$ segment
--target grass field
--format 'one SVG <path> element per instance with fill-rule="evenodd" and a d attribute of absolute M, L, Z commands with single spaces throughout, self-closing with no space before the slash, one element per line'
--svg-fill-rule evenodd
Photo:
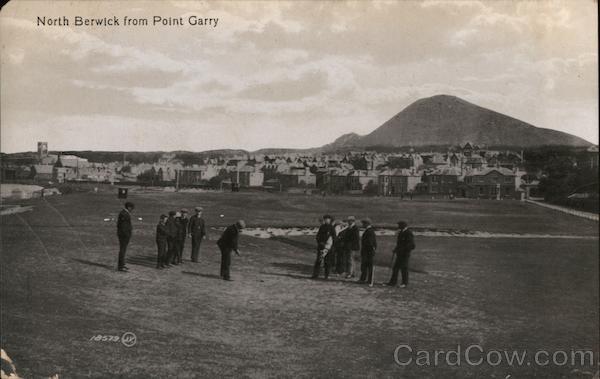
<path fill-rule="evenodd" d="M 525 350 L 532 355 L 539 350 L 594 350 L 598 359 L 598 223 L 515 201 L 403 201 L 377 198 L 315 197 L 253 193 L 159 194 L 133 192 L 129 195 L 136 204 L 134 235 L 128 254 L 130 273 L 115 272 L 117 245 L 114 222 L 102 221 L 115 216 L 121 206 L 113 192 L 75 194 L 19 203 L 34 206 L 34 211 L 1 217 L 1 298 L 2 344 L 24 378 L 59 374 L 61 378 L 82 377 L 324 377 L 507 378 L 539 377 L 592 378 L 598 367 L 570 365 L 461 365 L 400 366 L 393 361 L 396 346 L 409 343 L 415 350 L 445 350 L 477 344 L 488 350 Z M 371 217 L 377 226 L 391 226 L 400 218 L 416 227 L 504 233 L 579 236 L 587 238 L 485 238 L 417 237 L 409 289 L 367 287 L 336 278 L 328 281 L 309 279 L 314 256 L 312 236 L 276 240 L 241 237 L 242 257 L 233 257 L 233 283 L 218 280 L 219 255 L 214 243 L 220 232 L 211 228 L 199 264 L 187 262 L 164 272 L 155 270 L 154 226 L 158 215 L 170 209 L 198 205 L 204 206 L 208 224 L 218 228 L 244 217 L 250 226 L 314 226 L 319 215 Z M 393 237 L 380 237 L 375 276 L 377 282 L 387 281 Z M 117 342 L 93 342 L 95 335 L 119 335 L 133 331 L 138 341 L 132 348 Z M 189 240 L 185 257 L 189 258 Z"/>

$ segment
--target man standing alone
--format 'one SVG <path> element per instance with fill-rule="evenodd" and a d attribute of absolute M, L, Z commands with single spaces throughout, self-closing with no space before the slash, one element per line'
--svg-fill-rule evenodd
<path fill-rule="evenodd" d="M 203 208 L 197 206 L 195 209 L 196 214 L 190 218 L 189 225 L 189 232 L 191 236 L 192 249 L 191 256 L 191 262 L 198 262 L 199 252 L 200 247 L 202 240 L 206 235 L 205 221 L 202 217 Z"/>
<path fill-rule="evenodd" d="M 127 247 L 130 241 L 132 233 L 132 229 L 131 214 L 134 208 L 134 204 L 131 202 L 126 202 L 123 210 L 119 213 L 117 223 L 117 234 L 119 241 L 118 271 L 127 272 L 128 269 L 125 265 L 125 259 Z"/>
<path fill-rule="evenodd" d="M 371 220 L 367 218 L 361 221 L 365 230 L 362 237 L 361 244 L 361 274 L 359 282 L 363 283 L 368 282 L 371 287 L 373 286 L 374 258 L 377 246 L 376 238 L 374 230 Z"/>
<path fill-rule="evenodd" d="M 238 241 L 239 233 L 245 226 L 244 220 L 239 220 L 234 224 L 226 228 L 217 243 L 221 252 L 221 264 L 220 275 L 223 280 L 231 281 L 230 275 L 231 253 L 233 250 L 239 257 L 240 253 L 238 247 Z"/>
<path fill-rule="evenodd" d="M 157 256 L 157 263 L 156 268 L 161 269 L 165 267 L 165 257 L 167 253 L 167 242 L 168 234 L 166 224 L 167 216 L 163 214 L 160 217 L 159 222 L 156 229 L 156 240 L 158 253 Z"/>
<path fill-rule="evenodd" d="M 398 226 L 399 232 L 397 238 L 397 243 L 395 249 L 394 248 L 395 260 L 393 266 L 393 272 L 390 281 L 386 284 L 390 286 L 397 286 L 398 274 L 401 270 L 402 278 L 401 287 L 403 288 L 408 285 L 408 265 L 411 251 L 415 248 L 414 237 L 413 233 L 408 228 L 407 222 L 399 221 Z"/>

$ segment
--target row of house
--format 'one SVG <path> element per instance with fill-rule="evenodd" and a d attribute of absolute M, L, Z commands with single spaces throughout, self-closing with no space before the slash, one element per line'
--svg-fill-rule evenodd
<path fill-rule="evenodd" d="M 368 187 L 375 188 L 378 196 L 403 196 L 413 194 L 421 194 L 455 196 L 478 198 L 515 198 L 520 196 L 520 180 L 519 175 L 524 173 L 500 167 L 489 167 L 472 170 L 467 174 L 461 175 L 458 169 L 451 167 L 445 167 L 427 171 L 417 171 L 409 169 L 392 169 L 379 172 L 369 171 L 354 171 L 347 173 L 332 171 L 322 174 L 322 178 L 316 178 L 318 188 L 327 192 L 336 193 L 370 192 Z"/>
<path fill-rule="evenodd" d="M 133 163 L 125 161 L 105 163 L 90 162 L 86 159 L 72 155 L 47 154 L 47 146 L 39 151 L 38 161 L 34 165 L 3 166 L 3 180 L 7 176 L 13 179 L 30 178 L 39 181 L 67 181 L 80 180 L 104 182 L 137 182 L 148 185 L 171 185 L 179 187 L 211 186 L 232 187 L 269 187 L 281 190 L 312 189 L 332 193 L 365 193 L 383 196 L 402 196 L 408 194 L 421 194 L 493 198 L 518 197 L 522 188 L 529 190 L 533 182 L 521 183 L 521 178 L 526 174 L 522 170 L 523 153 L 507 151 L 494 151 L 467 144 L 462 147 L 445 152 L 417 153 L 413 151 L 402 153 L 389 153 L 357 151 L 340 154 L 287 153 L 272 155 L 235 154 L 195 160 L 195 164 L 186 164 L 173 153 L 164 154 L 152 163 Z M 581 165 L 597 165 L 597 149 L 596 159 L 580 161 Z"/>

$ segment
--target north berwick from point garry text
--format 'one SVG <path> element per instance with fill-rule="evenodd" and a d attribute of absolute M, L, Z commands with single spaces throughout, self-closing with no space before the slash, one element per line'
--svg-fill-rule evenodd
<path fill-rule="evenodd" d="M 101 27 L 125 26 L 203 26 L 216 28 L 220 18 L 201 17 L 196 15 L 191 15 L 186 17 L 172 17 L 154 16 L 146 18 L 132 17 L 127 16 L 119 17 L 115 16 L 109 17 L 100 17 L 90 18 L 79 16 L 75 16 L 71 19 L 65 16 L 59 17 L 37 17 L 37 26 L 103 26 Z"/>

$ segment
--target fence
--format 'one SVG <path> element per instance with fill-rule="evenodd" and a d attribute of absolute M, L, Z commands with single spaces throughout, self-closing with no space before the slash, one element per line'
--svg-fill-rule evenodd
<path fill-rule="evenodd" d="M 599 215 L 594 213 L 586 212 L 568 208 L 537 201 L 532 200 L 528 199 L 526 202 L 530 203 L 547 208 L 559 211 L 565 213 L 584 218 L 596 221 L 597 223 L 599 220 Z"/>

